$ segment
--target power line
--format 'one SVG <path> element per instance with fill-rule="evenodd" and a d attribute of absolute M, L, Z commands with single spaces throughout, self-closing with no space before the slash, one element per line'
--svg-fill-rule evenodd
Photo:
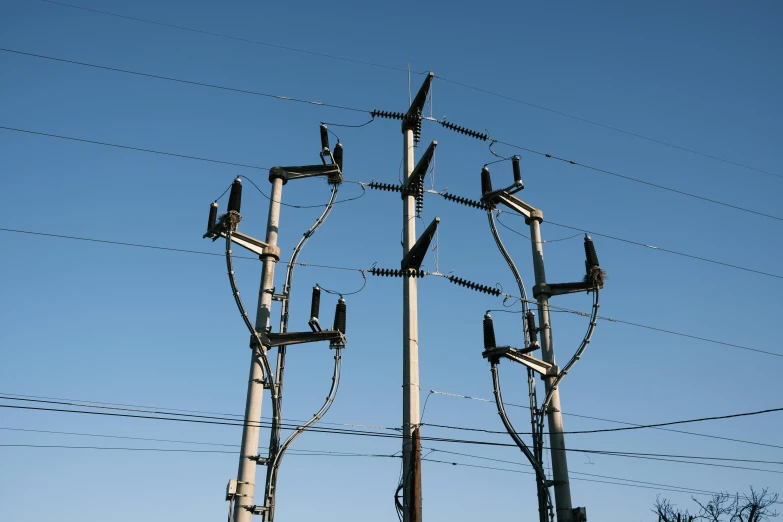
<path fill-rule="evenodd" d="M 577 231 L 625 243 L 643 247 L 647 249 L 668 253 L 700 261 L 757 274 L 778 279 L 783 279 L 783 275 L 758 270 L 708 258 L 665 248 L 645 243 L 589 230 L 583 228 L 554 222 L 548 219 L 546 223 L 559 227 Z M 497 221 L 505 228 L 524 237 L 524 235 L 514 229 L 507 226 L 501 222 L 498 215 Z M 516 218 L 517 214 L 508 214 Z M 544 241 L 547 242 L 552 242 L 556 240 Z"/>
<path fill-rule="evenodd" d="M 127 74 L 228 91 L 301 103 L 357 112 L 363 112 L 376 116 L 374 111 L 283 96 L 194 81 L 94 64 L 4 48 L 0 48 L 0 51 L 31 57 Z M 781 217 L 699 195 L 693 193 L 647 181 L 627 175 L 583 163 L 496 139 L 491 139 L 492 143 L 496 143 L 508 146 L 597 172 L 620 178 L 636 183 L 733 209 L 779 221 L 783 221 L 783 217 Z M 432 118 L 423 118 L 434 121 L 450 128 L 455 127 L 446 122 Z M 476 134 L 472 131 L 462 129 L 469 134 Z M 482 139 L 488 139 L 485 134 Z"/>
<path fill-rule="evenodd" d="M 650 426 L 651 429 L 670 432 L 687 435 L 721 440 L 759 446 L 779 449 L 783 449 L 783 446 L 778 445 L 740 439 L 719 436 L 687 431 L 661 427 L 654 427 Z M 598 417 L 572 413 L 563 412 L 563 415 L 579 418 L 639 427 L 644 425 Z M 433 390 L 429 390 L 428 399 L 430 394 L 442 395 L 456 398 L 472 400 L 485 403 L 493 403 L 491 400 L 458 394 Z M 529 406 L 509 403 L 506 402 L 504 406 L 525 409 L 529 409 Z"/>
<path fill-rule="evenodd" d="M 157 21 L 98 10 L 50 0 L 42 0 L 43 2 L 81 10 L 124 19 L 176 29 L 201 34 L 274 48 L 299 53 L 338 60 L 356 64 L 364 65 L 397 71 L 407 72 L 407 69 L 333 55 L 285 46 L 262 41 L 191 28 L 179 25 L 170 24 Z"/>
<path fill-rule="evenodd" d="M 498 140 L 493 140 L 494 142 L 541 156 L 596 172 L 627 180 L 636 183 L 706 202 L 778 221 L 783 221 L 783 217 L 781 217 L 733 204 L 699 195 L 689 192 L 659 184 L 647 181 L 617 172 L 557 156 L 549 153 L 542 152 L 522 146 Z"/>
<path fill-rule="evenodd" d="M 724 346 L 782 358 L 783 354 L 765 350 L 676 331 L 629 321 L 598 315 L 597 319 L 635 327 Z M 0 232 L 8 232 L 55 238 L 67 239 L 124 246 L 202 255 L 221 256 L 225 254 L 200 251 L 195 251 L 150 245 L 64 235 L 38 232 L 0 227 Z M 309 267 L 360 272 L 367 272 L 368 269 L 346 267 L 309 263 L 297 263 L 297 266 Z M 549 305 L 552 310 L 565 312 L 584 317 L 589 315 L 585 312 L 553 305 Z M 256 260 L 256 257 L 242 256 L 233 256 L 239 258 Z M 509 296 L 520 300 L 517 296 Z"/>
<path fill-rule="evenodd" d="M 457 81 L 440 75 L 435 76 L 442 81 L 478 92 L 578 121 L 668 147 L 743 168 L 783 179 L 783 175 L 717 156 L 705 153 L 667 141 L 661 140 L 578 116 L 513 97 Z M 350 63 L 408 73 L 408 69 L 318 52 L 276 44 L 178 25 L 88 8 L 51 0 L 42 0 L 43 2 L 119 18 L 195 33 L 299 53 L 343 61 Z M 413 72 L 413 74 L 421 75 L 425 72 Z"/>
<path fill-rule="evenodd" d="M 652 460 L 737 469 L 770 473 L 783 474 L 783 471 L 772 470 L 731 465 L 675 459 L 690 459 L 758 463 L 781 465 L 783 462 L 732 458 L 648 453 L 582 449 L 570 448 L 565 451 L 582 453 Z M 246 423 L 231 419 L 210 420 L 201 416 L 193 419 L 135 415 L 105 412 L 98 412 L 1 404 L 0 407 L 25 410 L 44 411 L 87 414 L 94 415 L 131 418 L 138 418 L 202 424 L 237 426 L 244 426 Z M 405 437 L 401 434 L 391 434 L 331 428 L 320 428 L 316 427 L 307 431 L 317 433 L 399 439 Z M 421 440 L 436 442 L 452 443 L 504 447 L 517 447 L 513 444 L 485 441 L 431 437 L 421 437 Z M 264 423 L 252 422 L 247 424 L 263 426 Z"/>
<path fill-rule="evenodd" d="M 280 100 L 357 112 L 370 113 L 371 111 L 344 106 L 272 94 L 255 91 L 212 84 L 147 73 L 78 61 L 4 48 L 0 48 L 0 51 L 31 57 L 86 67 L 156 79 L 233 92 L 252 95 Z"/>

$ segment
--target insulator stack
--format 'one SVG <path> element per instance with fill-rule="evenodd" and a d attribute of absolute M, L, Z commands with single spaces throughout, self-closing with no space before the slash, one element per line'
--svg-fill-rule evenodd
<path fill-rule="evenodd" d="M 422 119 L 420 114 L 415 117 L 413 132 L 414 143 L 418 144 L 420 142 L 422 129 Z"/>
<path fill-rule="evenodd" d="M 481 186 L 482 196 L 492 192 L 492 186 L 490 173 L 488 168 L 486 166 L 482 168 L 481 175 Z"/>
<path fill-rule="evenodd" d="M 466 287 L 474 290 L 496 296 L 500 296 L 502 292 L 496 288 L 483 285 L 473 282 L 458 277 L 452 276 L 448 276 L 449 281 L 460 286 Z"/>
<path fill-rule="evenodd" d="M 379 190 L 388 191 L 402 192 L 402 186 L 371 181 L 367 186 L 371 188 Z"/>
<path fill-rule="evenodd" d="M 344 299 L 340 298 L 337 303 L 335 313 L 333 330 L 338 331 L 345 334 L 346 330 L 346 303 Z"/>
<path fill-rule="evenodd" d="M 490 314 L 486 313 L 483 320 L 483 332 L 484 348 L 487 349 L 495 348 L 496 344 L 494 326 L 492 318 Z"/>
<path fill-rule="evenodd" d="M 228 204 L 228 210 L 229 212 L 233 211 L 239 213 L 240 213 L 241 204 L 242 188 L 241 180 L 238 176 L 232 184 L 230 191 L 229 199 Z"/>
<path fill-rule="evenodd" d="M 388 111 L 374 110 L 370 113 L 373 118 L 377 117 L 390 119 L 405 120 L 405 114 L 400 112 Z"/>
<path fill-rule="evenodd" d="M 423 178 L 416 183 L 415 192 L 416 209 L 417 217 L 421 217 L 421 214 L 423 210 L 424 198 L 424 187 Z"/>
<path fill-rule="evenodd" d="M 338 142 L 335 146 L 333 153 L 334 160 L 341 172 L 342 172 L 343 168 L 343 148 L 342 144 L 338 141 Z"/>
<path fill-rule="evenodd" d="M 584 241 L 584 245 L 586 258 L 586 268 L 588 273 L 595 267 L 599 267 L 599 263 L 593 241 L 592 240 L 589 235 L 585 235 Z"/>
<path fill-rule="evenodd" d="M 393 277 L 409 277 L 420 278 L 425 276 L 426 272 L 423 270 L 407 269 L 403 270 L 391 269 L 385 269 L 372 267 L 370 271 L 371 274 L 376 276 Z"/>
<path fill-rule="evenodd" d="M 513 173 L 514 177 L 514 181 L 522 185 L 522 180 L 520 163 L 520 159 L 521 159 L 519 155 L 514 155 L 512 158 Z"/>
<path fill-rule="evenodd" d="M 218 204 L 216 201 L 211 203 L 209 213 L 207 232 L 211 231 L 216 225 L 218 208 Z"/>
<path fill-rule="evenodd" d="M 488 206 L 480 202 L 462 197 L 446 193 L 439 194 L 447 200 L 455 202 L 471 207 L 486 210 L 490 208 Z"/>
<path fill-rule="evenodd" d="M 535 323 L 535 317 L 533 312 L 528 312 L 526 315 L 527 326 L 529 338 L 531 345 L 537 343 L 537 331 Z"/>
<path fill-rule="evenodd" d="M 470 136 L 483 141 L 485 141 L 490 138 L 486 133 L 482 133 L 465 128 L 443 120 L 438 121 L 442 126 L 454 131 Z"/>
<path fill-rule="evenodd" d="M 311 318 L 311 321 L 317 321 L 319 317 L 321 290 L 317 284 L 313 289 L 311 303 L 311 310 L 310 314 Z"/>
<path fill-rule="evenodd" d="M 320 126 L 320 135 L 322 150 L 323 151 L 329 150 L 329 143 L 328 130 L 326 125 L 322 123 Z"/>

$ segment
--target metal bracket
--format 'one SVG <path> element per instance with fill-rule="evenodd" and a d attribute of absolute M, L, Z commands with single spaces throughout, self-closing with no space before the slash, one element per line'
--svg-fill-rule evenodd
<path fill-rule="evenodd" d="M 500 347 L 488 348 L 482 354 L 483 357 L 489 359 L 502 357 L 521 364 L 537 372 L 543 376 L 556 376 L 559 372 L 559 367 L 553 364 L 537 359 L 510 346 L 502 346 Z"/>
<path fill-rule="evenodd" d="M 401 270 L 412 269 L 419 270 L 440 221 L 440 217 L 436 217 L 422 234 L 402 260 L 401 265 Z"/>
<path fill-rule="evenodd" d="M 417 185 L 422 182 L 428 170 L 436 148 L 439 142 L 435 141 L 432 141 L 403 185 L 402 190 L 402 196 L 404 197 L 409 194 L 414 193 L 417 189 Z"/>
<path fill-rule="evenodd" d="M 573 283 L 537 284 L 533 287 L 533 294 L 536 299 L 541 295 L 544 295 L 548 297 L 573 293 L 595 290 L 595 287 L 586 282 L 571 282 Z"/>
<path fill-rule="evenodd" d="M 420 118 L 434 76 L 434 72 L 429 72 L 426 77 L 422 85 L 405 115 L 405 119 L 403 122 L 403 126 L 407 124 L 410 125 L 415 119 Z"/>
<path fill-rule="evenodd" d="M 327 176 L 330 183 L 341 183 L 343 179 L 342 173 L 336 164 L 324 164 L 320 165 L 294 166 L 281 167 L 277 167 L 285 171 L 288 180 L 298 179 L 317 176 Z"/>
<path fill-rule="evenodd" d="M 503 190 L 493 192 L 481 198 L 481 202 L 488 202 L 501 203 L 518 213 L 522 215 L 526 218 L 530 218 L 533 213 L 541 211 L 535 208 L 507 192 L 505 188 Z"/>
<path fill-rule="evenodd" d="M 254 461 L 259 465 L 267 465 L 269 459 L 260 455 L 257 455 L 255 456 L 248 457 L 249 459 Z"/>
<path fill-rule="evenodd" d="M 269 245 L 250 236 L 234 231 L 231 235 L 232 242 L 248 250 L 257 254 L 262 259 L 266 257 L 271 257 L 277 262 L 280 258 L 280 250 L 278 247 Z M 226 237 L 226 232 L 222 230 L 218 233 L 222 237 Z"/>
<path fill-rule="evenodd" d="M 345 344 L 346 340 L 345 336 L 341 332 L 334 330 L 323 330 L 325 331 L 306 332 L 266 333 L 269 342 L 268 346 L 272 347 L 277 346 L 283 346 L 321 341 L 330 341 Z"/>
<path fill-rule="evenodd" d="M 259 515 L 264 513 L 268 511 L 269 509 L 268 507 L 264 506 L 253 505 L 251 506 L 246 506 L 245 508 L 253 514 L 255 515 Z"/>

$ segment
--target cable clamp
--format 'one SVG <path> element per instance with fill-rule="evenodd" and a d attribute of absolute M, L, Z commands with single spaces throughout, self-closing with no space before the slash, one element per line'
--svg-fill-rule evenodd
<path fill-rule="evenodd" d="M 254 461 L 259 465 L 267 465 L 269 459 L 260 455 L 254 455 L 256 456 L 252 456 L 248 457 L 249 459 Z"/>

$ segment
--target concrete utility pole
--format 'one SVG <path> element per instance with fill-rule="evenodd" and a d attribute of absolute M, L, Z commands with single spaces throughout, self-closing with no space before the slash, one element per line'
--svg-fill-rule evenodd
<path fill-rule="evenodd" d="M 558 522 L 571 522 L 573 518 L 573 512 L 563 431 L 563 426 L 559 394 L 559 390 L 555 389 L 551 394 L 551 398 L 547 412 L 550 437 L 552 468 L 557 516 Z M 530 227 L 535 281 L 537 289 L 546 288 L 546 280 L 540 226 L 544 216 L 540 210 L 533 210 L 526 220 Z M 549 296 L 545 291 L 534 292 L 538 306 L 541 350 L 542 361 L 556 365 L 552 338 L 549 305 Z M 556 375 L 545 375 L 544 379 L 547 394 L 553 385 Z"/>
<path fill-rule="evenodd" d="M 233 522 L 252 522 L 256 478 L 258 463 L 255 458 L 258 454 L 262 402 L 265 379 L 260 350 L 269 350 L 268 346 L 256 346 L 255 339 L 251 339 L 252 353 L 240 457 L 238 471 Z M 274 274 L 279 255 L 268 254 L 262 256 L 262 271 L 255 326 L 256 331 L 265 332 L 269 330 L 274 286 Z M 284 176 L 273 175 L 270 170 L 271 194 L 265 243 L 275 250 L 279 231 L 280 205 L 283 184 L 287 181 Z"/>
<path fill-rule="evenodd" d="M 420 440 L 420 401 L 418 339 L 417 277 L 403 277 L 403 426 L 403 522 L 421 522 L 421 467 Z M 429 73 L 416 97 L 413 101 L 402 123 L 404 182 L 408 181 L 414 170 L 414 141 L 418 141 L 421 125 L 422 111 L 434 74 Z M 403 205 L 403 259 L 407 256 L 417 240 L 416 231 L 416 196 L 408 191 L 402 195 Z"/>

